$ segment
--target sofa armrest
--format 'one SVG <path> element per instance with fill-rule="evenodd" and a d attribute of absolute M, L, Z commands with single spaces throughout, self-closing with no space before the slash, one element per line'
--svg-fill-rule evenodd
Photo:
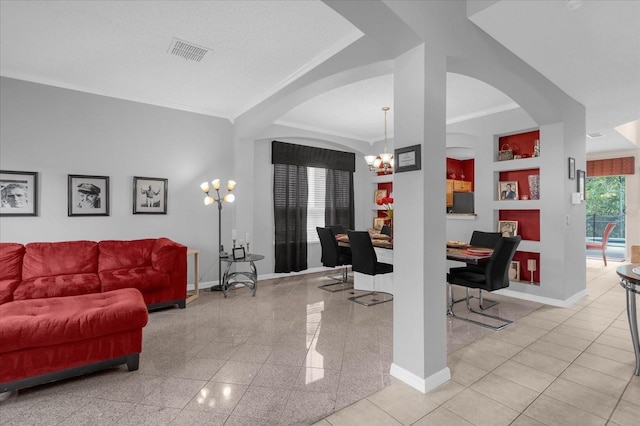
<path fill-rule="evenodd" d="M 184 259 L 186 263 L 186 257 L 187 247 L 181 244 L 175 242 L 167 238 L 158 238 L 155 243 L 152 250 L 151 257 L 152 266 L 154 269 L 164 273 L 171 274 L 176 266 L 178 266 L 175 261 L 181 261 L 178 259 Z"/>

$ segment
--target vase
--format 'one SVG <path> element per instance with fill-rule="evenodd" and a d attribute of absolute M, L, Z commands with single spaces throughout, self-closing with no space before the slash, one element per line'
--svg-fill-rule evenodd
<path fill-rule="evenodd" d="M 534 200 L 538 200 L 540 196 L 540 181 L 539 183 L 540 176 L 538 175 L 529 175 L 528 178 L 529 185 L 530 199 Z"/>

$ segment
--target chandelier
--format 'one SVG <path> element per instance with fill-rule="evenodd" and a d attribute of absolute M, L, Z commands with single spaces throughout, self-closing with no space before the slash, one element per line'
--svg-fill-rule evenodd
<path fill-rule="evenodd" d="M 384 113 L 384 145 L 383 152 L 377 156 L 373 155 L 368 155 L 364 156 L 370 171 L 380 173 L 392 173 L 394 166 L 394 159 L 392 154 L 387 152 L 387 112 L 391 109 L 388 107 L 383 107 L 382 110 Z"/>

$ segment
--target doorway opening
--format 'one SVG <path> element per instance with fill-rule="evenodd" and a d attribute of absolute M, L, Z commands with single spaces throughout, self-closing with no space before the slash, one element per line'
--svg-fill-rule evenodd
<path fill-rule="evenodd" d="M 624 176 L 602 176 L 600 177 L 590 177 L 586 179 L 586 242 L 601 242 L 604 230 L 608 223 L 614 223 L 615 226 L 609 237 L 606 250 L 607 260 L 616 261 L 625 261 L 625 206 L 626 182 Z M 599 250 L 586 250 L 587 258 L 601 259 L 603 253 Z"/>

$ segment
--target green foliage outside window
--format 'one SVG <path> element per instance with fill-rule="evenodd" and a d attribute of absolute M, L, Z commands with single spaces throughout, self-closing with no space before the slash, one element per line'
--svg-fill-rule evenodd
<path fill-rule="evenodd" d="M 605 215 L 618 215 L 623 214 L 624 207 L 625 179 L 621 176 L 607 176 L 601 177 L 588 178 L 586 181 L 587 216 L 594 215 L 598 216 Z"/>

